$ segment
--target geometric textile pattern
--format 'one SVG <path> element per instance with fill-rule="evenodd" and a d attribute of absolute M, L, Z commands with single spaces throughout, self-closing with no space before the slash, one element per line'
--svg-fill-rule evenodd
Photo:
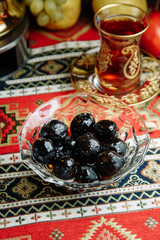
<path fill-rule="evenodd" d="M 30 112 L 34 110 L 43 103 L 57 96 L 64 95 L 69 93 L 75 91 L 70 80 L 70 66 L 74 59 L 89 48 L 94 47 L 94 40 L 86 43 L 82 41 L 71 43 L 61 43 L 56 47 L 50 47 L 32 50 L 32 55 L 27 64 L 27 65 L 6 80 L 0 82 L 1 86 L 0 95 L 0 128 L 2 133 L 1 137 L 0 156 L 0 239 L 29 240 L 45 239 L 46 240 L 67 240 L 71 239 L 78 240 L 111 240 L 146 240 L 150 239 L 159 240 L 160 208 L 160 116 L 160 111 L 159 107 L 160 101 L 158 96 L 149 102 L 137 107 L 137 111 L 141 114 L 144 120 L 148 122 L 154 122 L 157 127 L 156 131 L 150 132 L 151 142 L 143 163 L 140 167 L 136 169 L 126 176 L 120 181 L 113 184 L 100 191 L 81 193 L 70 191 L 43 180 L 35 173 L 22 161 L 19 149 L 17 134 L 21 126 Z"/>
<path fill-rule="evenodd" d="M 153 230 L 155 230 L 153 229 L 157 226 L 158 222 L 156 221 L 151 217 L 149 217 L 146 222 L 145 225 L 146 225 Z"/>
<path fill-rule="evenodd" d="M 16 103 L 12 103 L 4 105 L 0 105 L 0 125 L 2 130 L 1 145 L 2 146 L 8 145 L 17 144 L 17 134 L 19 131 L 22 124 L 29 112 L 28 109 L 22 108 L 22 110 L 19 104 L 15 102 Z"/>
<path fill-rule="evenodd" d="M 116 222 L 114 222 L 114 218 L 109 219 L 109 221 L 108 221 L 103 217 L 101 217 L 98 222 L 96 221 L 92 221 L 92 224 L 88 230 L 88 233 L 84 233 L 85 237 L 81 238 L 81 240 L 94 239 L 100 240 L 101 239 L 111 239 L 115 240 L 122 239 L 126 239 L 141 240 L 141 238 L 136 238 L 136 234 L 132 234 L 131 231 L 128 231 Z"/>

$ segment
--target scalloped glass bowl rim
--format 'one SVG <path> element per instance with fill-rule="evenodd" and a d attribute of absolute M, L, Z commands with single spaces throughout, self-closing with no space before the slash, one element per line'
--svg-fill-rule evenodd
<path fill-rule="evenodd" d="M 63 186 L 68 188 L 80 190 L 81 189 L 86 189 L 99 188 L 106 187 L 119 181 L 127 175 L 136 168 L 138 168 L 143 162 L 144 158 L 149 146 L 150 140 L 150 136 L 147 130 L 144 122 L 141 116 L 137 111 L 120 100 L 115 98 L 114 101 L 118 101 L 122 103 L 126 108 L 131 110 L 131 108 L 140 120 L 143 125 L 145 133 L 146 138 L 144 150 L 140 157 L 136 163 L 133 162 L 130 166 L 127 167 L 124 172 L 122 167 L 121 171 L 109 178 L 104 180 L 92 182 L 93 183 L 79 183 L 75 181 L 66 180 L 60 179 L 54 176 L 51 172 L 48 167 L 44 169 L 43 168 L 43 164 L 41 164 L 31 159 L 31 157 L 24 156 L 23 152 L 24 150 L 21 143 L 22 139 L 21 133 L 22 133 L 26 123 L 30 116 L 32 114 L 40 109 L 48 103 L 54 99 L 72 98 L 81 97 L 87 97 L 87 99 L 91 99 L 96 96 L 99 97 L 106 98 L 110 98 L 110 96 L 103 95 L 103 94 L 76 93 L 70 93 L 72 94 L 63 95 L 53 98 L 41 105 L 33 111 L 29 113 L 18 134 L 18 138 L 22 160 L 36 173 L 45 181 L 53 183 L 59 186 Z M 26 142 L 29 146 L 31 152 L 31 144 L 25 139 Z M 48 176 L 45 171 L 46 169 L 48 172 Z M 39 170 L 38 169 L 39 167 L 43 169 Z"/>

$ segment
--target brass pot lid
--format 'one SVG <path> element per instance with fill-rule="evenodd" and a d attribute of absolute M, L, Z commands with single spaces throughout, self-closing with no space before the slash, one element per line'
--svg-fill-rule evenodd
<path fill-rule="evenodd" d="M 2 37 L 7 34 L 13 29 L 17 26 L 22 19 L 25 13 L 25 4 L 24 0 L 1 0 L 0 3 L 0 37 Z"/>

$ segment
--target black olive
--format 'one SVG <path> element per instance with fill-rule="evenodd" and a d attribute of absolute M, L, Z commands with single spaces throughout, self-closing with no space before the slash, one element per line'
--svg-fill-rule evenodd
<path fill-rule="evenodd" d="M 75 153 L 76 161 L 80 163 L 81 164 L 85 165 L 89 163 L 91 163 L 91 164 L 95 162 L 100 151 L 100 142 L 90 133 L 86 133 L 77 138 L 75 148 Z"/>
<path fill-rule="evenodd" d="M 115 137 L 118 133 L 118 128 L 115 122 L 114 122 L 110 120 L 101 120 L 95 124 L 93 128 L 93 131 L 96 137 L 101 141 L 109 141 Z"/>
<path fill-rule="evenodd" d="M 88 113 L 81 113 L 72 120 L 70 127 L 71 135 L 68 135 L 68 127 L 61 121 L 53 118 L 51 121 L 44 124 L 41 129 L 39 134 L 40 138 L 33 143 L 32 149 L 33 159 L 35 159 L 41 163 L 46 164 L 52 164 L 53 168 L 53 174 L 57 177 L 64 180 L 73 180 L 82 183 L 88 183 L 108 178 L 117 173 L 124 163 L 124 156 L 127 150 L 127 144 L 119 138 L 119 131 L 116 123 L 110 120 L 101 120 L 96 123 L 92 115 Z"/>
<path fill-rule="evenodd" d="M 68 155 L 73 156 L 74 152 L 75 144 L 76 142 L 72 136 L 67 136 L 64 141 L 63 146 L 64 144 L 64 151 L 65 155 Z"/>
<path fill-rule="evenodd" d="M 63 156 L 65 151 L 64 152 L 64 147 L 62 143 L 60 142 L 56 142 L 58 143 L 54 145 L 55 149 L 55 159 L 57 159 L 62 156 Z"/>
<path fill-rule="evenodd" d="M 41 163 L 46 164 L 48 164 L 55 156 L 55 150 L 51 140 L 50 139 L 40 138 L 36 140 L 34 141 L 36 142 L 34 142 L 32 147 L 33 155 L 34 158 Z"/>
<path fill-rule="evenodd" d="M 127 144 L 122 140 L 116 137 L 114 138 L 109 142 L 108 141 L 106 142 L 101 143 L 101 147 L 102 151 L 114 151 L 120 155 L 120 156 L 124 156 L 126 154 L 127 150 Z"/>
<path fill-rule="evenodd" d="M 74 117 L 72 121 L 70 126 L 70 130 L 73 136 L 74 137 L 76 138 L 81 135 L 88 132 L 92 132 L 92 129 L 95 123 L 94 117 L 89 113 L 82 113 Z"/>
<path fill-rule="evenodd" d="M 75 180 L 80 183 L 90 183 L 98 180 L 98 176 L 94 169 L 90 166 L 78 166 L 76 175 Z"/>
<path fill-rule="evenodd" d="M 76 165 L 74 159 L 67 155 L 63 156 L 62 156 L 57 159 L 53 165 L 53 174 L 57 177 L 64 180 L 69 180 L 74 179 L 76 171 Z"/>
<path fill-rule="evenodd" d="M 62 122 L 56 119 L 54 119 L 50 121 L 43 125 L 40 131 L 40 137 L 44 137 L 47 138 L 52 139 L 52 141 L 56 144 L 57 141 L 61 141 L 62 140 L 66 137 L 68 133 L 68 129 L 66 125 Z"/>
<path fill-rule="evenodd" d="M 101 177 L 102 178 L 106 178 L 111 176 L 117 173 L 119 169 L 123 166 L 124 162 L 124 159 L 119 155 L 115 152 L 109 151 L 110 152 L 105 151 L 107 152 L 103 152 L 98 155 L 97 161 L 96 165 L 97 169 L 98 172 Z"/>
<path fill-rule="evenodd" d="M 113 142 L 110 144 L 109 149 L 116 152 L 117 153 L 121 156 L 124 156 L 126 154 L 128 147 L 127 149 L 127 144 L 122 140 L 118 138 L 114 138 Z"/>

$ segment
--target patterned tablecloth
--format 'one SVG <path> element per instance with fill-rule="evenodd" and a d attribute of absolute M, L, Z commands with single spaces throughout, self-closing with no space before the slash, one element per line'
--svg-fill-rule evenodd
<path fill-rule="evenodd" d="M 70 67 L 73 60 L 87 49 L 97 46 L 97 40 L 91 41 L 81 41 L 86 39 L 85 34 L 91 38 L 90 34 L 93 30 L 84 24 L 81 30 L 82 36 L 79 40 L 79 32 L 77 26 L 72 31 L 72 37 L 67 41 L 52 45 L 50 40 L 55 43 L 53 39 L 57 38 L 57 33 L 50 33 L 52 37 L 47 41 L 45 38 L 48 32 L 45 33 L 38 44 L 35 39 L 43 33 L 39 32 L 35 36 L 32 31 L 31 40 L 32 46 L 30 59 L 26 65 L 15 73 L 12 77 L 0 81 L 0 126 L 2 133 L 2 141 L 0 147 L 0 239 L 19 240 L 35 240 L 42 239 L 65 240 L 69 239 L 94 240 L 100 240 L 104 239 L 111 240 L 125 239 L 132 240 L 148 240 L 152 239 L 156 240 L 160 240 L 160 99 L 158 96 L 149 102 L 137 107 L 137 111 L 142 115 L 145 121 L 155 123 L 157 129 L 150 133 L 151 141 L 147 154 L 142 165 L 122 180 L 102 191 L 96 191 L 88 193 L 81 193 L 67 192 L 66 190 L 56 187 L 52 183 L 45 182 L 23 163 L 20 155 L 17 134 L 28 113 L 43 103 L 54 97 L 75 91 L 70 80 Z M 49 46 L 40 47 L 37 45 L 42 45 L 42 40 Z"/>

